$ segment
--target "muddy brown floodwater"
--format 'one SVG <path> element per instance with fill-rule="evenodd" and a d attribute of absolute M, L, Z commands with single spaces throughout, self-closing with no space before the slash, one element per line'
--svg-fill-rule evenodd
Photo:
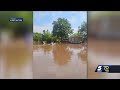
<path fill-rule="evenodd" d="M 26 47 L 29 46 L 24 43 L 23 44 L 23 40 L 19 41 L 18 39 L 16 42 L 12 43 L 12 42 L 8 44 L 5 46 L 1 44 L 0 45 L 0 78 L 3 79 L 32 79 L 32 49 L 30 50 L 31 49 Z M 33 47 L 31 46 L 30 46 L 31 48 Z"/>
<path fill-rule="evenodd" d="M 60 79 L 86 79 L 87 77 L 87 52 L 84 52 L 83 47 L 81 44 L 57 44 L 55 45 L 33 45 L 33 78 L 36 79 L 57 79 L 55 78 Z M 81 53 L 82 52 L 84 53 Z"/>
<path fill-rule="evenodd" d="M 120 65 L 120 43 L 119 41 L 111 40 L 110 41 L 106 40 L 98 40 L 90 38 L 89 37 L 88 44 L 88 79 L 120 79 L 120 73 L 99 73 L 95 72 L 96 67 L 99 65 Z"/>

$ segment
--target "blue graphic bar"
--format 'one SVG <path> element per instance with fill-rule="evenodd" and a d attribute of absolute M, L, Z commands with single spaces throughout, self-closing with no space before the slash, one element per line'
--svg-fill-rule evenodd
<path fill-rule="evenodd" d="M 9 21 L 12 22 L 23 22 L 23 18 L 10 18 Z"/>

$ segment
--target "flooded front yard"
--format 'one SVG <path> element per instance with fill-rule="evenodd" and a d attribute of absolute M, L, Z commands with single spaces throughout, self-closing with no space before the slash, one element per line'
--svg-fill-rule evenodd
<path fill-rule="evenodd" d="M 84 48 L 84 46 L 80 44 L 58 44 L 54 45 L 33 45 L 33 78 L 36 79 L 67 79 L 86 79 L 87 77 L 87 51 L 83 50 Z"/>

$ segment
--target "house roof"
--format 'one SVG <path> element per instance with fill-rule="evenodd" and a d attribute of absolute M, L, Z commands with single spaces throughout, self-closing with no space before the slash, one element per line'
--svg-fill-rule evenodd
<path fill-rule="evenodd" d="M 81 36 L 70 36 L 72 37 L 68 37 L 71 38 L 77 38 Z"/>

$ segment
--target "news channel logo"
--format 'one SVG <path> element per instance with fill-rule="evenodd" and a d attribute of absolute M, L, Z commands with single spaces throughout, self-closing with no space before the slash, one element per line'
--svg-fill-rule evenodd
<path fill-rule="evenodd" d="M 109 73 L 110 72 L 111 66 L 109 65 L 98 65 L 95 71 L 96 72 L 105 72 Z"/>
<path fill-rule="evenodd" d="M 23 18 L 10 18 L 9 21 L 12 22 L 23 22 Z"/>

